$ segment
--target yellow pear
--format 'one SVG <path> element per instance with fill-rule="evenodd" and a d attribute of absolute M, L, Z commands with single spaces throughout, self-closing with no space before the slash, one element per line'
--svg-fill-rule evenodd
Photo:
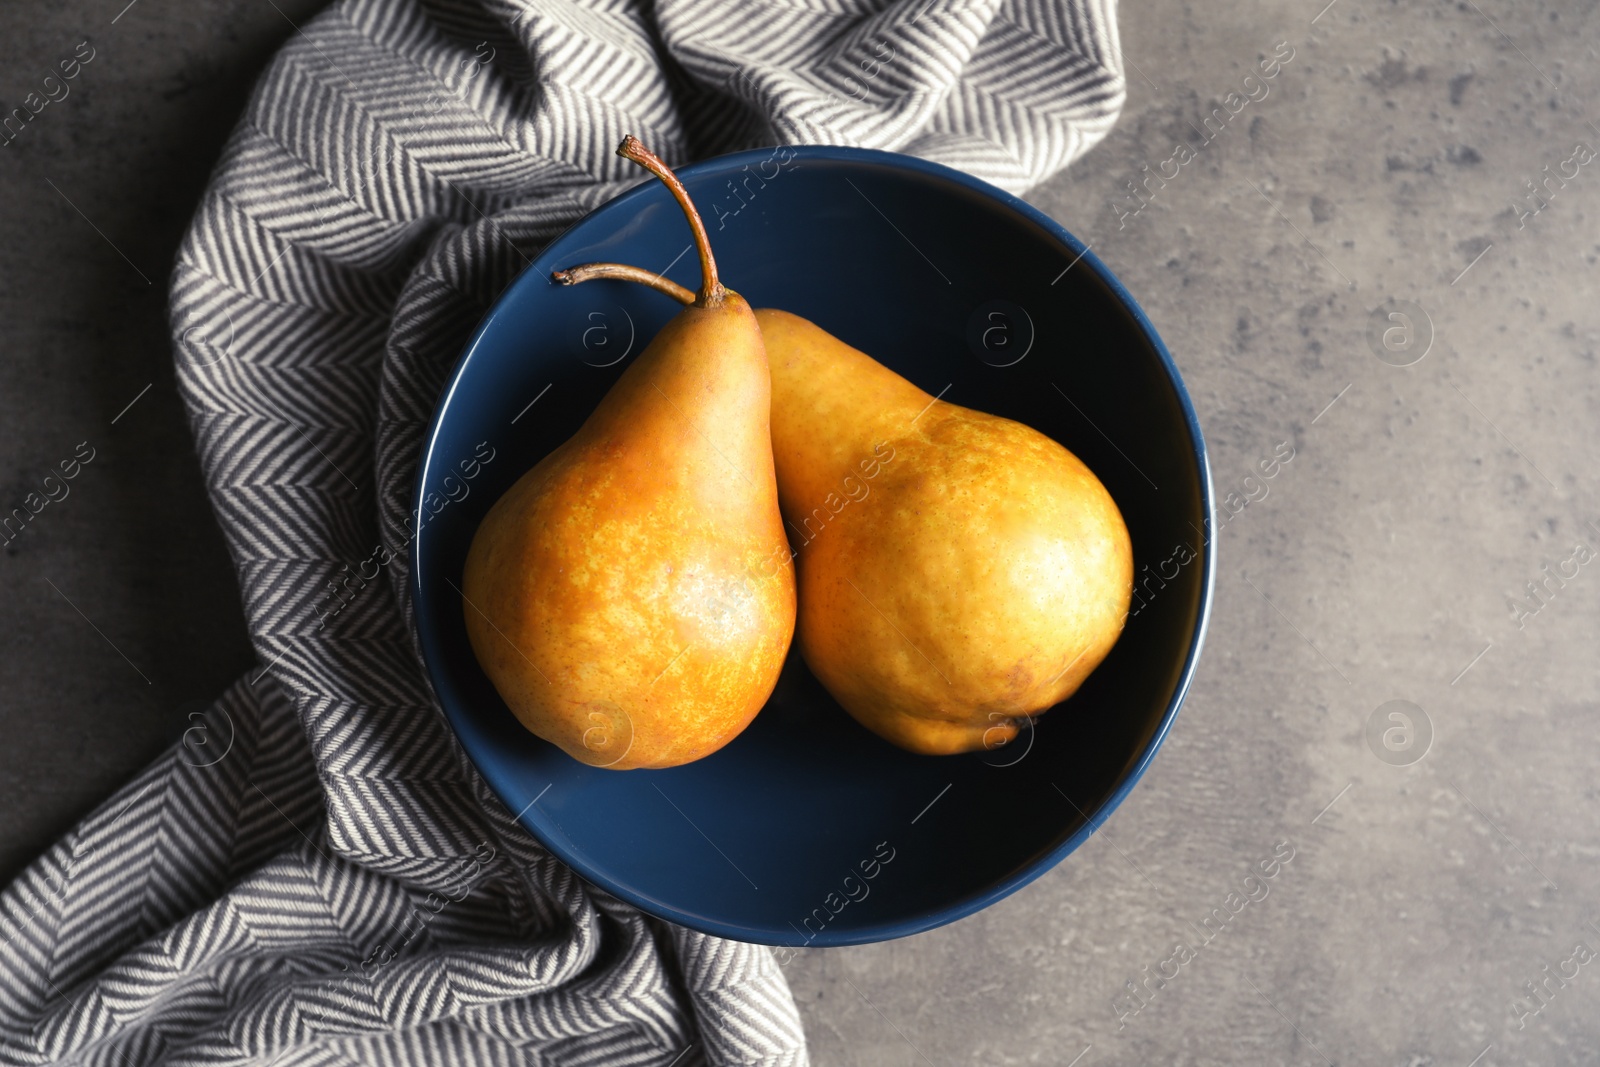
<path fill-rule="evenodd" d="M 1118 507 L 1092 471 L 1060 443 L 1021 423 L 942 402 L 804 318 L 777 309 L 757 309 L 772 381 L 771 429 L 780 501 L 798 566 L 798 641 L 808 666 L 840 704 L 865 726 L 899 746 L 923 754 L 948 754 L 1002 746 L 1016 736 L 1025 721 L 1068 698 L 1112 650 L 1128 617 L 1133 581 L 1132 543 Z M 563 281 L 617 276 L 647 284 L 687 304 L 696 294 L 648 272 L 618 264 L 594 263 L 567 270 Z"/>
<path fill-rule="evenodd" d="M 793 637 L 797 596 L 777 499 L 769 426 L 770 382 L 762 338 L 749 304 L 720 283 L 703 224 L 681 184 L 661 161 L 630 136 L 617 151 L 660 176 L 683 207 L 700 253 L 704 286 L 625 371 L 577 432 L 523 475 L 488 512 L 471 543 L 462 577 L 463 610 L 470 643 L 485 673 L 522 725 L 587 764 L 617 769 L 670 767 L 699 759 L 721 748 L 745 728 L 771 695 Z"/>
<path fill-rule="evenodd" d="M 942 754 L 996 747 L 1014 738 L 1024 720 L 1068 698 L 1112 649 L 1127 617 L 1134 580 L 1130 537 L 1113 498 L 1086 465 L 1058 442 L 1020 423 L 941 401 L 803 318 L 781 311 L 758 309 L 773 385 L 772 433 L 781 504 L 798 559 L 800 649 L 812 671 L 846 710 L 879 735 L 916 753 Z"/>

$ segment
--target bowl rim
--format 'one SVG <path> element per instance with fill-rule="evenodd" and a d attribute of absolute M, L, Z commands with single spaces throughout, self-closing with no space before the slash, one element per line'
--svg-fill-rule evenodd
<path fill-rule="evenodd" d="M 1171 354 L 1140 303 L 1086 244 L 1040 209 L 984 180 L 945 165 L 898 152 L 824 144 L 768 146 L 719 155 L 674 169 L 683 179 L 765 158 L 774 148 L 792 150 L 796 159 L 868 164 L 912 172 L 972 191 L 1021 216 L 1061 243 L 1073 257 L 1061 275 L 1080 265 L 1088 266 L 1129 313 L 1159 361 L 1181 409 L 1200 478 L 1200 493 L 1209 532 L 1199 553 L 1202 569 L 1197 621 L 1175 687 L 1156 728 L 1107 796 L 1084 816 L 1084 823 L 1058 845 L 986 890 L 926 912 L 849 929 L 827 928 L 801 943 L 774 930 L 772 940 L 760 939 L 761 931 L 675 908 L 627 885 L 614 882 L 558 839 L 549 840 L 519 815 L 515 822 L 584 880 L 652 916 L 713 936 L 779 947 L 826 947 L 877 943 L 931 930 L 973 915 L 1021 889 L 1053 869 L 1097 831 L 1140 782 L 1171 729 L 1191 687 L 1208 630 L 1214 595 L 1217 548 L 1214 489 L 1207 447 L 1195 408 Z M 411 614 L 430 687 L 454 734 L 457 712 L 444 704 L 434 683 L 435 661 L 442 658 L 437 631 L 416 607 L 422 600 L 421 560 L 423 492 L 441 423 L 460 382 L 464 365 L 527 274 L 549 248 L 599 212 L 627 200 L 665 190 L 659 183 L 646 179 L 582 215 L 558 234 L 505 287 L 474 328 L 449 371 L 423 435 L 408 514 L 418 532 L 409 547 Z M 457 742 L 491 791 L 505 804 L 498 781 L 457 736 Z"/>

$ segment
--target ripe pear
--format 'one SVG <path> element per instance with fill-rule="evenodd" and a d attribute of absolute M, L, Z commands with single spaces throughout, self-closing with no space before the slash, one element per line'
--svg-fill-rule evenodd
<path fill-rule="evenodd" d="M 1064 446 L 1024 424 L 940 401 L 802 317 L 762 308 L 756 312 L 768 353 L 773 386 L 772 433 L 781 504 L 798 559 L 800 650 L 814 674 L 847 711 L 880 736 L 915 753 L 944 754 L 998 747 L 1014 738 L 1026 720 L 1068 698 L 1114 647 L 1128 614 L 1133 580 L 1131 541 L 1120 511 L 1096 475 Z"/>
<path fill-rule="evenodd" d="M 914 753 L 949 754 L 998 747 L 1014 739 L 1028 720 L 1068 698 L 1109 653 L 1121 634 L 1132 599 L 1132 540 L 1110 493 L 1083 462 L 1053 439 L 1021 423 L 943 402 L 804 318 L 774 309 L 755 311 L 766 347 L 772 383 L 771 429 L 780 501 L 798 566 L 800 650 L 811 670 L 840 704 L 868 729 Z M 564 271 L 567 283 L 617 276 L 647 284 L 687 305 L 696 295 L 668 280 L 625 265 L 596 262 Z"/>
<path fill-rule="evenodd" d="M 721 285 L 703 225 L 680 182 L 661 161 L 630 136 L 617 151 L 661 177 L 685 210 L 700 253 L 704 281 L 698 296 L 663 328 L 618 380 L 577 432 L 523 475 L 488 511 L 469 548 L 461 586 L 468 638 L 484 671 L 522 725 L 584 763 L 616 769 L 670 767 L 705 757 L 739 735 L 766 702 L 781 671 L 794 632 L 797 593 L 779 509 L 769 427 L 770 379 L 762 337 L 747 301 Z"/>

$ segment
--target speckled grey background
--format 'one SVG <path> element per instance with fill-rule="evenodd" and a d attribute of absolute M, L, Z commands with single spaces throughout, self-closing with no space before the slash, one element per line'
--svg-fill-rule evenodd
<path fill-rule="evenodd" d="M 1131 91 L 1122 121 L 1099 149 L 1030 199 L 1082 236 L 1142 300 L 1184 373 L 1208 436 L 1219 493 L 1255 498 L 1225 525 L 1210 641 L 1187 707 L 1145 781 L 1084 849 L 1019 894 L 956 926 L 881 946 L 803 952 L 787 966 L 819 1065 L 1358 1063 L 1402 1067 L 1596 1063 L 1600 1040 L 1600 808 L 1591 768 L 1600 750 L 1600 525 L 1599 302 L 1600 166 L 1576 148 L 1600 150 L 1600 18 L 1594 4 L 1348 0 L 1195 6 L 1159 0 L 1125 7 L 1121 29 Z M 0 876 L 8 876 L 186 727 L 186 715 L 250 663 L 235 587 L 202 490 L 168 365 L 161 285 L 183 224 L 258 69 L 317 0 L 142 0 L 134 5 L 69 2 L 8 4 L 0 44 L 0 102 L 14 102 L 86 36 L 98 51 L 65 100 L 52 104 L 0 159 L 0 482 L 9 508 L 86 439 L 97 457 L 0 557 Z M 1369 719 L 1393 699 L 1419 707 L 1433 735 L 1428 749 L 1385 709 L 1369 745 Z M 1295 455 L 1270 481 L 1244 481 L 1284 441 Z M 1390 300 L 1418 305 L 1426 317 L 1372 322 Z M 1276 849 L 1294 856 L 1266 880 L 1243 880 Z M 1273 79 L 1244 80 L 1261 59 L 1290 50 Z M 1379 360 L 1370 338 L 1388 328 L 1396 350 Z"/>

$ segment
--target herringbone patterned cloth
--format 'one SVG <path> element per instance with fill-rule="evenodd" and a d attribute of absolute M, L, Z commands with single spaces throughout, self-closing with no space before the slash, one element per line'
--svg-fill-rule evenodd
<path fill-rule="evenodd" d="M 807 1058 L 797 1009 L 770 951 L 659 924 L 582 882 L 522 831 L 464 760 L 434 703 L 413 643 L 406 582 L 407 506 L 424 423 L 471 328 L 516 272 L 568 223 L 644 176 L 612 153 L 623 133 L 635 133 L 671 162 L 768 143 L 829 142 L 901 150 L 954 165 L 1018 193 L 1055 172 L 1105 134 L 1124 98 L 1111 0 L 440 0 L 341 0 L 292 34 L 263 77 L 219 164 L 180 253 L 170 289 L 177 369 L 211 496 L 235 562 L 259 666 L 235 684 L 172 750 L 42 857 L 0 899 L 0 1061 L 110 1064 L 803 1064 Z"/>

